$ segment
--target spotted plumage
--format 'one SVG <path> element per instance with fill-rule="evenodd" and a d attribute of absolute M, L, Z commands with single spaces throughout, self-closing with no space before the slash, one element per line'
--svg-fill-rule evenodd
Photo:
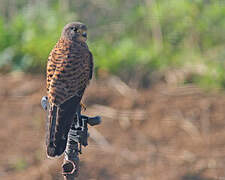
<path fill-rule="evenodd" d="M 84 92 L 89 82 L 92 77 L 93 67 L 93 60 L 91 52 L 90 52 L 86 43 L 87 35 L 86 31 L 87 29 L 85 25 L 79 22 L 75 22 L 66 25 L 63 30 L 62 34 L 59 40 L 51 52 L 48 59 L 47 68 L 47 92 L 49 105 L 48 106 L 47 129 L 46 143 L 47 145 L 47 155 L 51 157 L 59 156 L 64 152 L 66 145 L 68 132 L 77 109 L 80 105 L 80 102 Z"/>

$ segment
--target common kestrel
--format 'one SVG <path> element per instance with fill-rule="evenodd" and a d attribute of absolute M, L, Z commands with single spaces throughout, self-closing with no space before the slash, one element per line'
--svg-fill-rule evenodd
<path fill-rule="evenodd" d="M 81 99 L 88 84 L 92 77 L 93 69 L 93 60 L 92 55 L 86 43 L 87 37 L 87 27 L 83 24 L 79 22 L 73 22 L 66 25 L 63 30 L 60 38 L 51 52 L 48 59 L 47 66 L 47 93 L 49 105 L 48 104 L 47 131 L 46 141 L 47 149 L 47 155 L 50 157 L 60 156 L 64 151 L 66 146 L 68 133 L 77 110 L 79 108 Z"/>

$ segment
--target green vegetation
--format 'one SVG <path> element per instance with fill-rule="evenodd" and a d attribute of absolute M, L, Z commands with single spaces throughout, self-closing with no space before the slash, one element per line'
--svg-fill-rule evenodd
<path fill-rule="evenodd" d="M 28 166 L 28 164 L 26 160 L 22 158 L 17 158 L 19 159 L 15 159 L 14 162 L 13 161 L 10 165 L 9 163 L 9 167 L 13 170 L 20 171 L 25 170 Z"/>
<path fill-rule="evenodd" d="M 50 51 L 59 37 L 63 26 L 68 22 L 76 20 L 80 20 L 89 26 L 89 46 L 93 53 L 95 58 L 95 66 L 96 70 L 102 69 L 126 78 L 141 72 L 146 76 L 151 76 L 152 71 L 165 71 L 169 69 L 189 69 L 191 73 L 191 78 L 185 79 L 182 83 L 196 83 L 207 88 L 225 88 L 225 0 L 170 0 L 154 0 L 150 1 L 128 0 L 121 1 L 117 0 L 90 1 L 86 0 L 82 1 L 81 0 L 71 1 L 70 0 L 60 1 L 55 0 L 38 2 L 31 4 L 26 4 L 26 0 L 24 0 L 14 6 L 19 10 L 10 16 L 10 13 L 3 14 L 0 20 L 0 68 L 2 72 L 6 71 L 19 70 L 29 72 L 44 73 L 46 61 Z"/>

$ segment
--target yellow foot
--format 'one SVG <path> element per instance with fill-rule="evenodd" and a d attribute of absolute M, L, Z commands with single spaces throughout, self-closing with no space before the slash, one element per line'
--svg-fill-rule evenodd
<path fill-rule="evenodd" d="M 83 111 L 87 111 L 85 110 L 87 109 L 84 103 L 80 102 L 81 108 Z"/>

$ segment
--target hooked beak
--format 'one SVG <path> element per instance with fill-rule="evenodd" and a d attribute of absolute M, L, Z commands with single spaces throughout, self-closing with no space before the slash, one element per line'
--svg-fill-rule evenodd
<path fill-rule="evenodd" d="M 84 32 L 82 34 L 83 37 L 87 38 L 87 34 L 88 33 Z"/>

